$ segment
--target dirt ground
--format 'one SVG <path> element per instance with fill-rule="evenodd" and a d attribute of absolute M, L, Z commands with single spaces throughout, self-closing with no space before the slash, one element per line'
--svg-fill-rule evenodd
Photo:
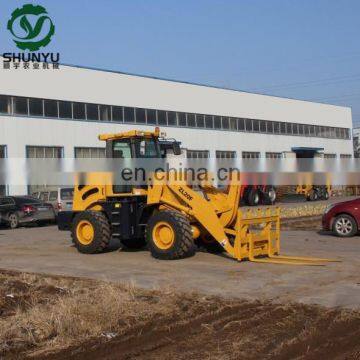
<path fill-rule="evenodd" d="M 316 231 L 302 230 L 282 230 L 282 254 L 335 258 L 342 261 L 338 263 L 330 263 L 322 267 L 297 266 L 262 264 L 247 262 L 239 263 L 226 257 L 200 252 L 191 258 L 170 262 L 153 259 L 147 250 L 135 251 L 126 251 L 118 249 L 118 244 L 113 244 L 112 251 L 103 254 L 91 255 L 79 254 L 72 244 L 68 232 L 59 232 L 55 226 L 41 228 L 22 228 L 15 230 L 0 229 L 0 268 L 30 272 L 90 278 L 109 281 L 116 283 L 132 283 L 137 286 L 149 289 L 169 287 L 177 291 L 195 291 L 208 295 L 216 295 L 228 298 L 238 298 L 250 300 L 270 300 L 280 302 L 297 302 L 322 305 L 330 307 L 338 306 L 352 308 L 360 308 L 360 259 L 358 255 L 360 250 L 360 237 L 342 239 Z M 300 220 L 306 228 L 310 224 L 305 220 Z M 283 227 L 288 226 L 283 221 Z"/>
<path fill-rule="evenodd" d="M 37 359 L 214 359 L 287 359 L 291 358 L 312 359 L 358 359 L 360 354 L 360 312 L 341 309 L 327 309 L 319 306 L 290 303 L 276 304 L 266 301 L 251 301 L 231 299 L 188 293 L 175 292 L 169 289 L 145 290 L 129 286 L 113 285 L 97 281 L 54 276 L 46 276 L 6 271 L 0 271 L 0 357 L 8 359 L 32 358 Z"/>

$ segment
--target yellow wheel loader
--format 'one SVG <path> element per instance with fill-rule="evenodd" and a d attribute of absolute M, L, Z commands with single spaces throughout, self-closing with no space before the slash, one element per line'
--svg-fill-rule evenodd
<path fill-rule="evenodd" d="M 299 194 L 304 195 L 307 201 L 328 200 L 331 195 L 331 190 L 332 190 L 330 185 L 314 186 L 316 185 L 298 185 L 296 188 L 296 193 Z"/>
<path fill-rule="evenodd" d="M 73 210 L 59 213 L 58 224 L 60 230 L 70 230 L 74 244 L 80 252 L 90 254 L 104 251 L 112 238 L 120 240 L 124 246 L 135 248 L 147 245 L 153 257 L 166 260 L 171 260 L 184 258 L 194 255 L 196 247 L 195 241 L 201 241 L 209 248 L 218 251 L 222 250 L 231 257 L 239 261 L 245 260 L 283 264 L 322 265 L 325 260 L 316 258 L 292 257 L 280 256 L 280 215 L 278 209 L 271 209 L 243 212 L 238 208 L 242 187 L 237 176 L 233 176 L 226 190 L 220 190 L 205 179 L 196 189 L 183 180 L 174 179 L 174 174 L 163 173 L 162 177 L 158 175 L 146 186 L 117 185 L 104 173 L 89 173 L 85 184 L 75 184 Z M 172 148 L 175 155 L 180 155 L 179 143 L 175 141 L 166 141 L 160 137 L 159 128 L 152 132 L 139 131 L 135 130 L 122 133 L 100 135 L 98 139 L 106 141 L 107 157 L 136 159 L 140 153 L 143 158 L 157 158 L 163 156 L 166 150 Z"/>

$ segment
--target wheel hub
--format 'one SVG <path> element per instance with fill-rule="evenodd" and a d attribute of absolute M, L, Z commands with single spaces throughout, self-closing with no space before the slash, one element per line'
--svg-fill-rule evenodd
<path fill-rule="evenodd" d="M 171 225 L 166 222 L 159 222 L 159 223 L 155 225 L 154 229 L 152 234 L 153 240 L 157 247 L 163 250 L 166 250 L 172 247 L 175 239 L 175 235 L 174 231 L 171 226 Z"/>
<path fill-rule="evenodd" d="M 78 241 L 83 245 L 88 245 L 93 241 L 94 237 L 94 230 L 93 226 L 90 222 L 86 220 L 81 220 L 78 225 L 76 232 Z"/>
<path fill-rule="evenodd" d="M 352 224 L 349 220 L 344 218 L 340 218 L 336 223 L 336 228 L 338 232 L 345 235 L 350 233 L 352 230 Z"/>

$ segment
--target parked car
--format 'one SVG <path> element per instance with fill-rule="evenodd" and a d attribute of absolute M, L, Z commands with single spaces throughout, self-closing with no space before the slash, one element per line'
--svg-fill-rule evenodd
<path fill-rule="evenodd" d="M 357 234 L 360 228 L 360 198 L 354 200 L 333 204 L 328 206 L 325 211 L 323 215 L 322 220 L 323 229 L 327 231 L 332 231 L 336 235 L 340 237 L 349 237 L 353 236 Z"/>
<path fill-rule="evenodd" d="M 65 211 L 72 210 L 74 188 L 70 188 L 59 188 L 52 190 L 43 190 L 33 193 L 32 196 L 43 201 L 52 205 L 54 209 L 56 216 L 59 211 Z"/>
<path fill-rule="evenodd" d="M 11 228 L 14 229 L 18 227 L 22 224 L 26 224 L 35 223 L 39 225 L 50 223 L 55 221 L 55 213 L 52 205 L 44 203 L 43 201 L 27 196 L 2 196 L 0 199 L 0 223 L 4 223 Z"/>

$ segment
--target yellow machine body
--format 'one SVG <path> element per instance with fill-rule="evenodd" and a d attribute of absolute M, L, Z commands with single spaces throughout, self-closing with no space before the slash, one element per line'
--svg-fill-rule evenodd
<path fill-rule="evenodd" d="M 86 176 L 86 185 L 75 185 L 73 211 L 76 215 L 84 211 L 99 212 L 105 212 L 105 206 L 110 198 L 115 209 L 122 207 L 121 198 L 140 197 L 145 200 L 143 206 L 157 214 L 163 211 L 176 212 L 188 221 L 191 226 L 193 239 L 200 238 L 206 239 L 211 242 L 218 242 L 229 256 L 239 261 L 248 260 L 255 262 L 284 264 L 307 265 L 320 265 L 329 260 L 314 258 L 280 256 L 280 213 L 278 208 L 249 211 L 242 211 L 239 207 L 242 186 L 235 173 L 226 190 L 218 189 L 207 181 L 195 189 L 185 181 L 175 181 L 172 174 L 163 173 L 163 176 L 156 175 L 147 187 L 132 188 L 131 192 L 118 194 L 113 192 L 113 185 L 112 174 L 102 173 L 91 173 Z M 164 221 L 159 222 L 152 229 L 154 236 L 158 236 L 164 248 L 173 241 L 172 228 Z M 141 137 L 159 137 L 159 131 L 151 132 L 134 131 L 125 133 L 101 135 L 100 139 L 105 141 L 122 138 Z M 82 238 L 86 240 L 93 234 L 85 219 L 78 223 L 85 229 Z"/>

